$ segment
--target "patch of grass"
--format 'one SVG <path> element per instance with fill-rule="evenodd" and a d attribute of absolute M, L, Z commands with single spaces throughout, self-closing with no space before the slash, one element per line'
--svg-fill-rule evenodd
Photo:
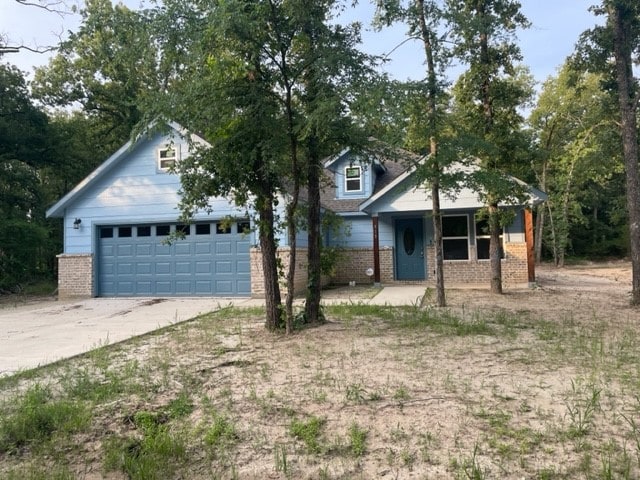
<path fill-rule="evenodd" d="M 299 420 L 293 420 L 289 429 L 289 433 L 295 438 L 302 441 L 305 445 L 307 452 L 313 454 L 317 454 L 321 453 L 323 449 L 321 443 L 320 443 L 322 431 L 326 423 L 326 419 L 312 416 L 305 421 Z"/>
<path fill-rule="evenodd" d="M 600 408 L 600 399 L 601 389 L 597 388 L 593 382 L 585 383 L 579 379 L 575 380 L 571 379 L 571 391 L 565 403 L 570 424 L 569 429 L 569 434 L 571 438 L 577 438 L 582 437 L 588 434 L 593 424 L 594 415 Z"/>
<path fill-rule="evenodd" d="M 362 303 L 342 303 L 344 304 L 325 305 L 325 314 L 330 317 L 334 317 L 342 321 L 347 322 L 358 319 L 363 320 L 392 320 L 396 315 L 394 307 L 387 306 L 373 305 Z"/>
<path fill-rule="evenodd" d="M 205 430 L 204 440 L 207 445 L 218 451 L 224 450 L 238 441 L 239 437 L 235 426 L 230 419 L 223 415 L 215 414 L 211 425 Z"/>
<path fill-rule="evenodd" d="M 348 432 L 349 440 L 349 447 L 351 452 L 353 456 L 358 457 L 363 456 L 366 451 L 366 440 L 368 435 L 368 431 L 362 428 L 355 422 L 353 422 L 350 427 Z"/>
<path fill-rule="evenodd" d="M 142 434 L 142 439 L 137 436 L 125 437 L 110 437 L 103 443 L 104 457 L 104 466 L 107 471 L 122 471 L 132 480 L 141 480 L 171 477 L 186 461 L 186 442 L 184 436 L 170 430 L 165 417 L 154 412 L 140 411 L 133 414 L 133 423 Z"/>
<path fill-rule="evenodd" d="M 2 473 L 2 480 L 75 480 L 76 476 L 65 466 L 52 466 L 46 467 L 39 465 L 30 464 L 30 465 L 12 468 L 7 471 Z"/>
<path fill-rule="evenodd" d="M 81 403 L 68 400 L 57 400 L 53 398 L 49 388 L 36 384 L 27 390 L 22 398 L 18 399 L 15 404 L 3 407 L 3 414 L 0 420 L 0 452 L 13 452 L 26 445 L 38 446 L 48 441 L 56 434 L 66 435 L 83 429 L 89 424 L 89 414 L 85 406 Z"/>
<path fill-rule="evenodd" d="M 183 391 L 178 395 L 179 396 L 168 403 L 167 408 L 167 412 L 170 418 L 179 418 L 187 416 L 191 414 L 194 409 L 194 405 L 188 393 Z"/>

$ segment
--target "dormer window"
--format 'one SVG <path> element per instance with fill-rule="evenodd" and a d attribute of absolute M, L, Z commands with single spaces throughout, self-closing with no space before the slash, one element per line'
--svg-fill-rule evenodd
<path fill-rule="evenodd" d="M 178 159 L 178 145 L 166 145 L 158 150 L 158 169 L 162 171 L 167 171 L 174 167 L 176 162 Z"/>
<path fill-rule="evenodd" d="M 358 192 L 362 191 L 362 168 L 359 166 L 348 166 L 345 170 L 345 192 Z"/>

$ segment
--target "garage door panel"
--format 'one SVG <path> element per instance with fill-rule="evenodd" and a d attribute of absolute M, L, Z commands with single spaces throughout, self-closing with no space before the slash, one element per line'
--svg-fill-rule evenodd
<path fill-rule="evenodd" d="M 216 261 L 215 264 L 215 272 L 218 274 L 227 274 L 232 273 L 232 262 L 230 261 Z"/>
<path fill-rule="evenodd" d="M 156 274 L 170 274 L 171 272 L 171 263 L 167 262 L 156 262 L 155 266 Z"/>
<path fill-rule="evenodd" d="M 192 271 L 191 266 L 191 262 L 176 262 L 175 267 L 175 273 L 178 275 L 183 275 L 185 274 L 190 275 Z"/>
<path fill-rule="evenodd" d="M 211 253 L 211 243 L 209 243 L 199 242 L 195 244 L 195 253 L 198 255 L 210 255 Z"/>
<path fill-rule="evenodd" d="M 214 222 L 195 225 L 185 237 L 170 244 L 164 244 L 168 229 L 175 230 L 175 226 L 162 225 L 161 235 L 157 234 L 158 225 L 142 226 L 113 226 L 100 228 L 117 232 L 135 232 L 131 236 L 118 234 L 98 239 L 98 294 L 104 296 L 121 296 L 222 295 L 226 296 L 249 295 L 251 290 L 249 253 L 250 249 L 249 237 L 238 233 L 235 225 L 224 231 L 218 230 Z"/>
<path fill-rule="evenodd" d="M 117 266 L 117 272 L 118 276 L 127 275 L 133 275 L 134 273 L 134 265 L 131 263 L 118 263 Z"/>
<path fill-rule="evenodd" d="M 215 282 L 216 292 L 222 295 L 232 295 L 234 290 L 233 287 L 233 281 L 231 280 L 218 280 Z"/>
<path fill-rule="evenodd" d="M 247 240 L 242 242 L 237 242 L 236 247 L 237 245 L 236 253 L 239 254 L 246 254 L 248 257 L 250 250 L 250 244 Z"/>
<path fill-rule="evenodd" d="M 236 270 L 238 274 L 250 274 L 250 262 L 247 260 L 236 260 Z"/>
<path fill-rule="evenodd" d="M 146 256 L 150 256 L 153 255 L 153 248 L 152 244 L 148 243 L 143 243 L 145 244 L 137 244 L 136 247 L 136 257 Z"/>
<path fill-rule="evenodd" d="M 198 274 L 210 274 L 212 271 L 212 262 L 210 261 L 197 261 L 195 264 L 195 273 Z"/>
<path fill-rule="evenodd" d="M 187 295 L 193 293 L 192 285 L 191 281 L 179 281 L 179 280 L 175 282 L 175 284 L 176 294 L 181 295 Z"/>
<path fill-rule="evenodd" d="M 216 255 L 222 255 L 231 254 L 232 250 L 230 241 L 216 241 L 215 246 L 215 251 Z"/>
<path fill-rule="evenodd" d="M 152 289 L 152 282 L 150 281 L 137 281 L 136 284 L 136 293 L 139 295 L 151 296 L 154 293 Z"/>
<path fill-rule="evenodd" d="M 238 294 L 250 295 L 251 291 L 251 287 L 250 280 L 238 280 L 237 283 L 237 290 Z"/>

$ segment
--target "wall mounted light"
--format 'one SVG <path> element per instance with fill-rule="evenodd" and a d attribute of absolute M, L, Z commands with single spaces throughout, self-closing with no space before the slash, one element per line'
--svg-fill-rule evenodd
<path fill-rule="evenodd" d="M 77 230 L 80 228 L 81 220 L 80 218 L 75 218 L 74 222 L 73 223 L 73 228 Z"/>

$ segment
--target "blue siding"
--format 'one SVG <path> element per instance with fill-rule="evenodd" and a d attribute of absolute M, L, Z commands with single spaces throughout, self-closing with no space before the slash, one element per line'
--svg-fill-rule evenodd
<path fill-rule="evenodd" d="M 334 175 L 334 180 L 336 187 L 336 198 L 340 199 L 351 198 L 367 198 L 371 196 L 373 191 L 375 177 L 372 173 L 372 167 L 369 162 L 363 161 L 348 153 L 331 165 L 330 169 Z M 345 189 L 345 168 L 353 165 L 362 167 L 362 191 L 356 192 L 347 192 Z"/>
<path fill-rule="evenodd" d="M 373 248 L 373 234 L 372 219 L 367 216 L 359 216 L 357 217 L 344 217 L 344 224 L 339 235 L 328 235 L 328 246 L 336 246 L 356 248 Z M 393 247 L 393 223 L 391 217 L 379 217 L 379 247 Z"/>
<path fill-rule="evenodd" d="M 158 170 L 156 164 L 156 150 L 169 142 L 169 137 L 157 135 L 151 138 L 141 141 L 115 165 L 68 206 L 65 211 L 64 240 L 64 253 L 88 253 L 94 250 L 93 233 L 96 225 L 108 225 L 141 222 L 176 221 L 180 213 L 178 209 L 180 181 L 178 176 Z M 211 215 L 204 214 L 198 215 L 197 219 L 220 218 L 229 215 L 244 217 L 247 213 L 242 209 L 236 207 L 227 199 L 217 198 L 210 201 L 213 211 Z M 178 138 L 173 138 L 174 143 L 179 146 L 182 159 L 188 154 L 188 145 Z M 81 229 L 73 230 L 73 222 L 76 217 L 82 220 Z"/>

